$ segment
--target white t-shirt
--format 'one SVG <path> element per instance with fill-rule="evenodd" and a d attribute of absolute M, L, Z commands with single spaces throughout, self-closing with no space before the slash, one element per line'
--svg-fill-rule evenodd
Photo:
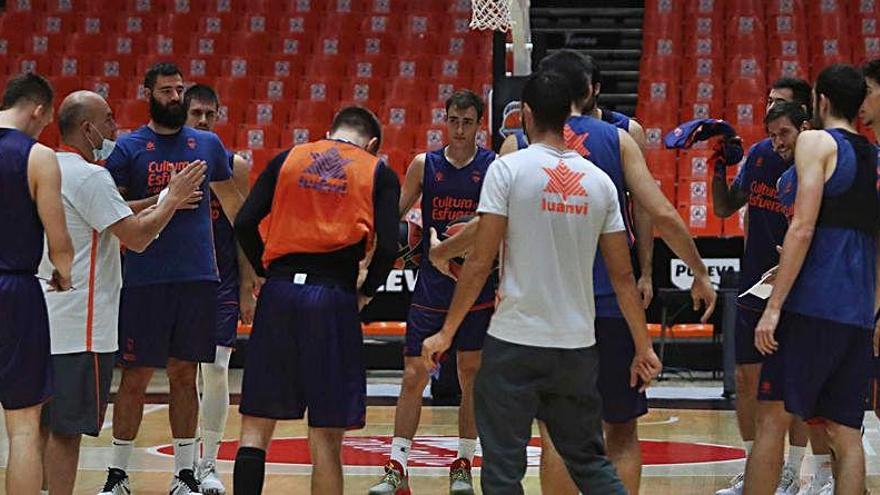
<path fill-rule="evenodd" d="M 582 348 L 595 345 L 594 319 L 593 268 L 600 234 L 625 230 L 613 182 L 602 170 L 573 151 L 563 151 L 541 144 L 533 144 L 527 148 L 499 158 L 490 166 L 482 190 L 478 212 L 507 216 L 508 224 L 502 252 L 502 267 L 499 293 L 500 301 L 492 319 L 488 333 L 496 338 L 521 345 L 558 348 Z"/>
<path fill-rule="evenodd" d="M 133 214 L 118 190 L 109 172 L 103 167 L 89 163 L 76 153 L 58 152 L 57 156 L 62 176 L 62 197 L 67 225 L 75 252 L 72 268 L 72 283 L 74 290 L 62 292 L 45 292 L 50 322 L 51 354 L 63 354 L 89 351 L 101 353 L 114 352 L 118 349 L 118 313 L 122 280 L 121 273 L 120 243 L 107 227 Z M 51 276 L 52 266 L 46 249 L 40 267 L 40 276 L 47 278 Z M 44 283 L 44 292 L 49 286 Z"/>

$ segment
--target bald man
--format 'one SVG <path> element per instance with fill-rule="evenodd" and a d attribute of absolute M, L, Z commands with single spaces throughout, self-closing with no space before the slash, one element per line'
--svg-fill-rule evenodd
<path fill-rule="evenodd" d="M 130 250 L 141 252 L 154 240 L 179 208 L 186 208 L 205 177 L 206 165 L 202 162 L 193 162 L 171 178 L 166 197 L 155 206 L 134 214 L 120 194 L 109 172 L 95 163 L 105 160 L 114 146 L 116 127 L 112 111 L 106 101 L 95 92 L 79 91 L 69 95 L 59 108 L 58 123 L 63 143 L 57 157 L 61 172 L 61 192 L 65 216 L 75 251 L 71 272 L 73 291 L 51 291 L 46 283 L 44 288 L 49 317 L 51 349 L 55 389 L 54 399 L 42 409 L 42 429 L 48 443 L 44 452 L 48 486 L 52 494 L 71 494 L 74 488 L 81 434 L 98 437 L 106 410 L 117 344 L 117 324 L 121 283 L 120 240 Z M 52 267 L 47 253 L 40 264 L 40 273 L 49 279 Z"/>

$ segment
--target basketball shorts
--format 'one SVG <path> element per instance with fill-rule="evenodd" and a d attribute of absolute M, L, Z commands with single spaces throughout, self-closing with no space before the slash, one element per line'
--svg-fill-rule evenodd
<path fill-rule="evenodd" d="M 412 305 L 407 316 L 404 355 L 408 357 L 420 356 L 422 351 L 422 342 L 440 331 L 448 312 L 425 308 L 417 305 Z M 461 324 L 453 340 L 450 351 L 478 351 L 482 349 L 494 309 L 490 307 L 470 311 Z"/>
<path fill-rule="evenodd" d="M 316 427 L 356 429 L 365 426 L 366 377 L 363 352 L 363 339 L 355 291 L 333 285 L 314 285 L 298 284 L 285 277 L 273 277 L 261 289 L 257 305 L 253 329 L 249 340 L 243 380 L 240 412 L 245 415 L 275 419 L 302 419 L 308 410 L 308 425 Z"/>
<path fill-rule="evenodd" d="M 230 347 L 234 347 L 237 336 L 238 323 L 240 318 L 239 295 L 239 285 L 235 285 L 228 287 L 221 287 L 217 293 L 217 323 L 215 333 L 215 343 L 217 346 Z"/>
<path fill-rule="evenodd" d="M 217 283 L 208 281 L 157 284 L 123 288 L 121 292 L 119 323 L 119 345 L 118 362 L 127 367 L 165 368 L 169 357 L 190 362 L 213 362 L 215 357 L 215 334 L 217 323 Z"/>
<path fill-rule="evenodd" d="M 0 403 L 5 410 L 21 409 L 37 405 L 47 400 L 52 393 L 52 371 L 48 314 L 42 289 L 37 279 L 31 274 L 0 274 Z"/>
<path fill-rule="evenodd" d="M 42 408 L 42 424 L 49 427 L 52 432 L 65 435 L 78 435 L 83 434 L 95 437 L 99 435 L 103 424 L 108 402 L 115 360 L 115 352 L 103 353 L 84 352 L 79 353 L 52 355 L 54 371 L 54 389 L 53 398 Z"/>
<path fill-rule="evenodd" d="M 736 364 L 740 365 L 749 364 L 758 364 L 764 361 L 764 357 L 757 349 L 754 344 L 755 334 L 755 329 L 762 315 L 760 310 L 748 308 L 737 305 L 736 312 L 735 339 L 735 356 Z"/>
<path fill-rule="evenodd" d="M 596 340 L 599 357 L 598 388 L 602 399 L 602 416 L 604 421 L 610 423 L 624 423 L 635 419 L 647 413 L 648 409 L 646 393 L 630 386 L 630 367 L 635 354 L 634 343 L 625 319 L 596 317 L 595 322 Z"/>
<path fill-rule="evenodd" d="M 862 425 L 869 381 L 873 373 L 872 352 L 872 330 L 783 311 L 775 336 L 780 348 L 764 360 L 759 384 L 758 399 L 766 401 L 783 401 L 787 411 L 804 419 L 823 418 L 850 427 L 859 429 Z"/>

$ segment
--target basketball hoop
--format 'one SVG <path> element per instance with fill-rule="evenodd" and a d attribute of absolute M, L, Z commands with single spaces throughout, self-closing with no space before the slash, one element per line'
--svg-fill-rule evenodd
<path fill-rule="evenodd" d="M 487 29 L 496 31 L 507 32 L 511 26 L 511 6 L 512 0 L 472 0 L 472 17 L 470 25 L 470 29 L 481 30 Z"/>

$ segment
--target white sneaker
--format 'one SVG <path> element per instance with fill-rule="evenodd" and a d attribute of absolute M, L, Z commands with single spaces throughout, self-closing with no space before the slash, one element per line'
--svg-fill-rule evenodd
<path fill-rule="evenodd" d="M 818 495 L 834 495 L 834 479 L 829 479 L 821 488 L 818 493 Z"/>
<path fill-rule="evenodd" d="M 781 476 L 775 495 L 796 495 L 799 490 L 799 485 L 798 474 L 791 466 L 784 466 L 782 471 Z"/>
<path fill-rule="evenodd" d="M 801 489 L 798 493 L 798 495 L 821 495 L 826 486 L 831 482 L 830 488 L 833 492 L 833 479 L 819 479 L 814 475 L 810 477 L 810 482 L 806 485 L 801 487 Z"/>
<path fill-rule="evenodd" d="M 728 487 L 715 492 L 715 495 L 740 495 L 743 493 L 744 477 L 744 473 L 740 473 L 731 479 Z"/>
<path fill-rule="evenodd" d="M 186 495 L 201 494 L 198 481 L 195 477 L 193 470 L 189 469 L 183 469 L 173 478 L 171 482 L 169 495 Z"/>
<path fill-rule="evenodd" d="M 129 484 L 129 479 L 126 473 L 120 469 L 110 468 L 108 471 L 108 476 L 102 491 L 97 494 L 100 495 L 131 495 L 131 490 Z"/>
<path fill-rule="evenodd" d="M 226 491 L 224 485 L 217 475 L 214 461 L 203 461 L 199 467 L 198 472 L 198 477 L 200 484 L 201 493 L 205 495 L 225 495 Z"/>

